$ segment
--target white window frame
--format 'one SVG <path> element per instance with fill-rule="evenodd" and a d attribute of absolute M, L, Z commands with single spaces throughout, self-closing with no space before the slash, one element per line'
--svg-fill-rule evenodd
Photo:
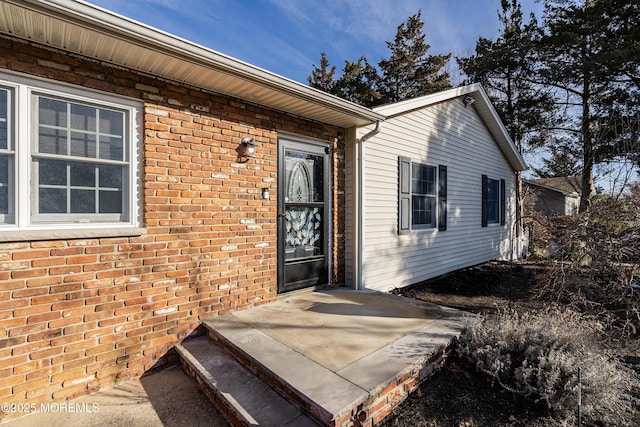
<path fill-rule="evenodd" d="M 7 137 L 7 148 L 0 148 L 0 155 L 9 157 L 7 174 L 8 178 L 7 186 L 8 198 L 8 213 L 0 213 L 0 224 L 11 223 L 15 222 L 15 209 L 14 205 L 15 195 L 15 157 L 16 157 L 14 135 L 15 131 L 14 108 L 14 88 L 0 85 L 0 89 L 7 91 L 7 115 L 6 119 Z M 3 187 L 5 184 L 0 183 Z"/>
<path fill-rule="evenodd" d="M 495 185 L 496 189 L 495 200 L 487 198 L 487 225 L 496 225 L 500 224 L 501 220 L 501 190 L 500 179 L 487 178 L 487 190 L 489 195 L 489 190 L 491 186 Z M 489 208 L 490 204 L 495 204 L 495 216 L 494 220 L 489 218 Z"/>
<path fill-rule="evenodd" d="M 13 96 L 13 105 L 9 107 L 13 112 L 13 141 L 14 169 L 12 173 L 14 185 L 10 187 L 9 205 L 13 207 L 13 215 L 0 217 L 0 242 L 4 234 L 18 231 L 100 229 L 139 228 L 141 208 L 140 204 L 141 196 L 140 168 L 142 131 L 142 115 L 143 105 L 140 101 L 59 83 L 12 74 L 0 73 L 0 87 L 9 88 Z M 128 173 L 123 184 L 123 190 L 127 193 L 124 197 L 121 214 L 93 214 L 91 218 L 70 214 L 50 216 L 44 220 L 42 216 L 33 211 L 37 192 L 34 167 L 34 130 L 39 125 L 35 122 L 33 101 L 38 95 L 49 96 L 73 102 L 123 111 L 127 119 L 124 130 L 125 136 L 125 158 L 128 162 Z"/>
<path fill-rule="evenodd" d="M 416 230 L 425 229 L 431 229 L 436 228 L 438 217 L 438 205 L 437 201 L 438 193 L 438 169 L 436 166 L 432 166 L 413 161 L 411 164 L 411 228 Z M 414 167 L 427 169 L 432 173 L 434 178 L 433 183 L 433 194 L 421 193 L 416 193 L 413 186 L 415 178 L 414 173 Z M 432 216 L 431 223 L 427 224 L 418 223 L 414 223 L 414 197 L 424 198 L 431 206 Z"/>

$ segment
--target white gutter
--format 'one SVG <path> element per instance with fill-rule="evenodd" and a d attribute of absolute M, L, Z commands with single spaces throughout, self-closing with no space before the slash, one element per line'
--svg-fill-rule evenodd
<path fill-rule="evenodd" d="M 379 120 L 377 120 L 374 128 L 366 134 L 356 140 L 357 160 L 357 215 L 357 225 L 356 230 L 357 236 L 356 241 L 357 246 L 355 251 L 356 257 L 355 267 L 356 281 L 355 279 L 356 290 L 364 290 L 364 284 L 363 278 L 364 274 L 364 260 L 363 254 L 365 241 L 363 231 L 365 218 L 364 213 L 364 173 L 365 165 L 364 142 L 380 132 L 383 123 Z"/>
<path fill-rule="evenodd" d="M 371 123 L 384 117 L 370 109 L 284 77 L 157 29 L 81 0 L 2 0 L 2 2 L 58 20 L 70 23 L 81 28 L 122 40 L 151 51 L 217 71 L 252 84 L 271 89 L 288 96 Z M 28 35 L 29 39 L 36 42 L 48 44 L 47 40 L 42 40 L 33 35 Z M 239 94 L 222 92 L 239 98 Z M 116 64 L 123 66 L 127 64 Z"/>

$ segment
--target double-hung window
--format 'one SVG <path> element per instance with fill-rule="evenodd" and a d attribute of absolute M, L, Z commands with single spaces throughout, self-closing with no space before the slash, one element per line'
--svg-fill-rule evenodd
<path fill-rule="evenodd" d="M 445 231 L 447 226 L 447 167 L 443 165 L 436 167 L 414 162 L 408 158 L 400 156 L 398 159 L 399 163 L 398 234 L 409 234 L 411 230 L 428 229 L 437 227 L 441 231 Z"/>
<path fill-rule="evenodd" d="M 487 178 L 487 224 L 495 224 L 499 223 L 500 218 L 499 211 L 499 197 L 500 193 L 499 188 L 499 180 Z"/>
<path fill-rule="evenodd" d="M 24 78 L 0 75 L 0 230 L 59 229 L 136 226 L 138 219 L 137 151 L 139 138 L 136 131 L 141 109 L 138 102 L 116 97 Z"/>
<path fill-rule="evenodd" d="M 482 226 L 485 227 L 491 224 L 498 224 L 505 225 L 506 221 L 506 181 L 503 179 L 499 180 L 490 178 L 486 175 L 482 175 Z"/>
<path fill-rule="evenodd" d="M 412 193 L 411 208 L 411 224 L 412 228 L 432 228 L 436 226 L 436 181 L 436 167 L 423 165 L 418 163 L 412 163 L 411 186 Z"/>
<path fill-rule="evenodd" d="M 13 146 L 13 116 L 12 112 L 13 98 L 13 91 L 9 88 L 0 86 L 0 224 L 13 221 L 13 215 L 14 208 L 13 203 L 14 185 L 14 181 L 13 177 L 15 172 L 14 164 L 15 152 Z"/>

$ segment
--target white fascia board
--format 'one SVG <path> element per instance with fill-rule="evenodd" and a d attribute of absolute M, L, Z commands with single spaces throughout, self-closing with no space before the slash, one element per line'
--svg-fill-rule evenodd
<path fill-rule="evenodd" d="M 193 62 L 238 78 L 264 86 L 296 98 L 305 100 L 331 110 L 358 117 L 371 123 L 383 120 L 383 116 L 370 109 L 284 77 L 165 32 L 99 7 L 79 0 L 2 0 L 7 3 L 71 23 L 91 31 L 97 31 L 124 40 L 160 53 Z M 34 41 L 42 42 L 34 36 Z"/>
<path fill-rule="evenodd" d="M 386 105 L 375 107 L 373 110 L 384 115 L 388 118 L 414 110 L 418 109 L 441 102 L 449 100 L 463 95 L 467 95 L 481 89 L 481 85 L 476 83 L 471 85 L 457 87 L 439 92 Z"/>
<path fill-rule="evenodd" d="M 481 117 L 503 151 L 503 153 L 515 171 L 523 171 L 528 169 L 524 159 L 515 146 L 508 133 L 505 127 L 482 86 L 479 82 L 470 85 L 462 86 L 431 94 L 416 98 L 374 108 L 374 111 L 383 114 L 387 119 L 391 117 L 463 96 L 474 96 L 475 103 L 477 103 L 476 110 Z"/>

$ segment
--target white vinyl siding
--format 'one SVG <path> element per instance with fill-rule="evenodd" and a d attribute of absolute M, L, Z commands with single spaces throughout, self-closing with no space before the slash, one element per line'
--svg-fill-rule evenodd
<path fill-rule="evenodd" d="M 515 215 L 514 201 L 515 174 L 480 117 L 472 107 L 466 108 L 460 99 L 454 99 L 388 118 L 383 124 L 381 131 L 366 142 L 363 248 L 363 283 L 366 288 L 385 291 L 415 283 L 458 269 L 495 259 L 508 257 L 513 219 Z M 415 163 L 447 166 L 447 231 L 441 231 L 437 228 L 413 229 L 410 234 L 398 235 L 398 156 L 407 156 Z M 490 175 L 492 179 L 505 180 L 506 200 L 506 226 L 482 227 L 482 174 Z"/>

